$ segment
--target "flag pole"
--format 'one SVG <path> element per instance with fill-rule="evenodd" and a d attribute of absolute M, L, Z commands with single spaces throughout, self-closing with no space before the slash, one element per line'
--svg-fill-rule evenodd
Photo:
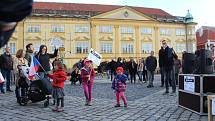
<path fill-rule="evenodd" d="M 46 70 L 45 72 L 45 70 L 38 60 L 37 60 L 36 56 L 35 58 L 41 68 L 45 73 L 46 74 L 48 74 Z M 32 57 L 34 57 L 33 54 Z"/>

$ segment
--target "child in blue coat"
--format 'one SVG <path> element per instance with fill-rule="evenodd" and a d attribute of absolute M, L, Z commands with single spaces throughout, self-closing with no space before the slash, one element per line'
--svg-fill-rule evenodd
<path fill-rule="evenodd" d="M 115 77 L 112 83 L 112 89 L 114 89 L 116 93 L 116 98 L 117 104 L 113 107 L 120 107 L 120 97 L 121 97 L 124 103 L 124 107 L 128 108 L 127 107 L 127 103 L 126 98 L 124 94 L 124 93 L 126 89 L 126 80 L 128 79 L 126 75 L 124 73 L 124 69 L 122 67 L 118 67 L 116 70 L 117 75 Z"/>

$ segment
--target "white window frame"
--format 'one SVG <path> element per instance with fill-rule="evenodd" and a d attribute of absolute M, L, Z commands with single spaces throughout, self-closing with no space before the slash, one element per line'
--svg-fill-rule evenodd
<path fill-rule="evenodd" d="M 143 27 L 140 29 L 141 33 L 142 34 L 152 34 L 152 28 L 147 27 Z"/>
<path fill-rule="evenodd" d="M 153 52 L 153 43 L 142 43 L 141 48 L 141 52 L 144 53 L 151 53 L 152 50 Z"/>
<path fill-rule="evenodd" d="M 113 33 L 113 26 L 99 26 L 99 32 L 102 33 Z"/>
<path fill-rule="evenodd" d="M 85 54 L 89 52 L 89 42 L 88 41 L 86 42 L 76 42 L 76 47 L 75 50 L 76 48 L 75 52 L 78 54 Z M 80 49 L 81 50 L 78 50 L 78 46 Z"/>
<path fill-rule="evenodd" d="M 41 32 L 41 26 L 39 25 L 28 25 L 27 28 L 27 32 L 30 33 L 37 33 Z"/>
<path fill-rule="evenodd" d="M 176 43 L 176 45 L 175 49 L 176 53 L 181 53 L 185 51 L 186 51 L 186 43 Z"/>
<path fill-rule="evenodd" d="M 122 46 L 122 53 L 129 54 L 135 53 L 134 52 L 134 44 L 130 43 L 123 43 Z"/>
<path fill-rule="evenodd" d="M 171 35 L 171 29 L 165 28 L 160 28 L 160 35 L 163 35 L 167 36 Z"/>
<path fill-rule="evenodd" d="M 113 49 L 113 44 L 111 43 L 103 43 L 102 41 L 101 46 L 101 53 L 112 53 Z"/>
<path fill-rule="evenodd" d="M 5 48 L 8 47 L 10 48 L 10 54 L 12 54 L 12 55 L 16 54 L 16 43 L 15 42 L 11 42 L 9 43 L 3 47 L 2 48 L 2 53 L 6 52 L 5 51 Z"/>
<path fill-rule="evenodd" d="M 179 28 L 177 29 L 176 30 L 176 36 L 184 36 L 185 34 L 185 29 Z"/>
<path fill-rule="evenodd" d="M 78 33 L 88 33 L 89 31 L 89 25 L 75 25 L 75 32 Z"/>
<path fill-rule="evenodd" d="M 133 27 L 129 27 L 124 26 L 120 27 L 121 34 L 133 34 L 134 32 L 134 28 Z"/>
<path fill-rule="evenodd" d="M 52 25 L 51 28 L 51 32 L 61 33 L 65 32 L 65 26 L 63 25 Z"/>

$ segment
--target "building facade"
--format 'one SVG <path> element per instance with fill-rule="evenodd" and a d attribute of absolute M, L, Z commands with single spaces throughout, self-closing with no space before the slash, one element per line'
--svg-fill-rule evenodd
<path fill-rule="evenodd" d="M 137 59 L 138 58 L 147 57 L 151 51 L 155 51 L 157 57 L 163 38 L 167 40 L 170 47 L 173 47 L 180 58 L 183 51 L 195 51 L 196 45 L 195 27 L 196 23 L 192 22 L 192 17 L 183 17 L 173 16 L 160 9 L 138 7 L 106 5 L 86 4 L 60 3 L 35 2 L 33 11 L 31 16 L 28 17 L 17 25 L 16 30 L 8 44 L 11 48 L 11 52 L 14 54 L 18 49 L 23 48 L 29 43 L 33 43 L 36 50 L 38 51 L 40 45 L 44 44 L 48 46 L 48 51 L 52 52 L 55 46 L 60 47 L 61 49 L 60 55 L 64 58 L 65 62 L 70 66 L 76 62 L 81 58 L 87 57 L 89 49 L 92 48 L 101 53 L 103 57 L 103 61 L 118 57 L 127 58 L 133 57 Z M 189 18 L 189 22 L 185 21 Z"/>

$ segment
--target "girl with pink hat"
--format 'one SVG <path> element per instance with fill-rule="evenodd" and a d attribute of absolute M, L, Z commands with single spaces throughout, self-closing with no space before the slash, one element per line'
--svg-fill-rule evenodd
<path fill-rule="evenodd" d="M 84 96 L 85 94 L 86 101 L 85 105 L 87 106 L 91 106 L 92 104 L 92 90 L 95 74 L 96 76 L 92 63 L 92 61 L 88 59 L 85 59 L 84 62 L 84 66 L 81 70 L 82 85 L 84 92 Z"/>

